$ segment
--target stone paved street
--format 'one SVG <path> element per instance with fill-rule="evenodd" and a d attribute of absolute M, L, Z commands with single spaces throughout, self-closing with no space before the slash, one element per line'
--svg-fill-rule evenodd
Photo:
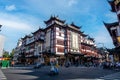
<path fill-rule="evenodd" d="M 1 70 L 0 68 L 0 80 L 6 80 L 6 78 L 2 71 Z"/>
<path fill-rule="evenodd" d="M 22 69 L 22 68 L 20 69 L 16 68 L 2 69 L 3 72 L 7 78 L 7 80 L 73 80 L 88 79 L 94 80 L 101 79 L 109 79 L 111 78 L 113 80 L 113 78 L 116 79 L 120 79 L 119 75 L 120 77 L 120 75 L 118 71 L 112 70 L 108 70 L 99 68 L 89 67 L 90 68 L 84 67 L 68 67 L 70 68 L 60 67 L 59 70 L 60 71 L 59 75 L 51 76 L 49 74 L 50 67 L 43 67 L 40 69 Z"/>

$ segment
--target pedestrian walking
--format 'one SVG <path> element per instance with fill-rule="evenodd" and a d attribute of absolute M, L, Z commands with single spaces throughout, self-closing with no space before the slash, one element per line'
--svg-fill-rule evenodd
<path fill-rule="evenodd" d="M 55 75 L 59 73 L 58 70 L 59 65 L 58 64 L 58 60 L 56 58 L 52 57 L 51 59 L 50 57 L 50 62 L 51 68 L 50 73 L 51 75 Z"/>
<path fill-rule="evenodd" d="M 12 68 L 13 67 L 14 67 L 15 62 L 13 60 L 11 63 Z"/>

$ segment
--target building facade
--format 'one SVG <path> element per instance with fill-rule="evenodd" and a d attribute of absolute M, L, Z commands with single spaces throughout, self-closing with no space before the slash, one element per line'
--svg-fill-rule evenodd
<path fill-rule="evenodd" d="M 116 62 L 120 61 L 120 0 L 112 0 L 107 2 L 110 4 L 111 8 L 111 12 L 112 12 L 116 13 L 118 20 L 117 22 L 109 23 L 104 23 L 104 24 L 110 35 L 113 41 L 113 43 L 115 47 L 115 49 L 113 50 L 115 50 L 113 55 L 114 57 L 114 61 Z"/>
<path fill-rule="evenodd" d="M 3 50 L 5 37 L 4 36 L 0 34 L 0 58 L 2 58 L 3 54 Z M 0 32 L 1 30 L 2 24 L 1 26 L 0 24 Z"/>
<path fill-rule="evenodd" d="M 3 55 L 3 50 L 5 37 L 2 35 L 0 35 L 0 57 L 4 56 Z"/>
<path fill-rule="evenodd" d="M 44 21 L 46 25 L 47 26 L 43 29 L 44 28 L 40 28 L 36 31 L 29 35 L 27 35 L 23 38 L 21 40 L 22 46 L 21 44 L 19 51 L 20 49 L 20 55 L 24 55 L 25 61 L 26 63 L 30 62 L 30 64 L 35 63 L 39 58 L 43 57 L 45 60 L 46 64 L 49 64 L 49 58 L 52 56 L 57 57 L 57 60 L 58 58 L 60 64 L 64 63 L 63 62 L 67 57 L 74 65 L 74 63 L 76 59 L 79 60 L 79 63 L 84 63 L 84 61 L 88 59 L 88 58 L 92 60 L 94 58 L 99 58 L 100 55 L 97 52 L 97 48 L 96 48 L 94 39 L 85 34 L 81 30 L 80 31 L 81 27 L 75 25 L 74 23 L 68 24 L 65 23 L 65 20 L 60 20 L 59 18 L 55 16 L 51 16 L 49 20 L 45 21 Z"/>

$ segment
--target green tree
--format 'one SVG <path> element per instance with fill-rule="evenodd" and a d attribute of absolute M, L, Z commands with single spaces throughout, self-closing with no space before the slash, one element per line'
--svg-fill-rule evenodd
<path fill-rule="evenodd" d="M 13 58 L 15 51 L 13 48 L 12 51 L 10 54 L 10 58 L 13 59 Z"/>
<path fill-rule="evenodd" d="M 10 56 L 8 51 L 4 51 L 3 56 L 3 58 L 9 58 Z"/>

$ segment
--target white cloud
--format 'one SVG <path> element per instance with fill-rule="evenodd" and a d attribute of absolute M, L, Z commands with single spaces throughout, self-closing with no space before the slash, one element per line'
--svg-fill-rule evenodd
<path fill-rule="evenodd" d="M 78 22 L 77 24 L 83 25 L 84 24 L 86 26 L 84 32 L 87 29 L 91 30 L 89 28 L 94 28 L 95 29 L 96 24 L 98 23 L 100 19 L 98 19 L 99 15 L 97 17 L 97 13 L 95 16 L 95 13 L 99 12 L 99 9 L 103 10 L 104 5 L 102 0 L 94 0 L 88 1 L 90 0 L 84 0 L 84 4 L 82 0 L 32 0 L 26 1 L 28 0 L 22 0 L 18 3 L 19 2 L 12 2 L 14 0 L 10 1 L 13 5 L 9 5 L 6 3 L 8 2 L 4 3 L 8 5 L 5 8 L 7 11 L 17 10 L 16 9 L 21 11 L 22 12 L 17 11 L 17 13 L 7 14 L 9 13 L 1 13 L 2 11 L 0 13 L 0 24 L 1 24 L 7 28 L 12 28 L 10 29 L 6 29 L 10 31 L 10 30 L 12 31 L 8 33 L 7 31 L 2 29 L 2 33 L 4 31 L 6 31 L 7 36 L 8 35 L 12 34 L 17 35 L 18 38 L 20 35 L 24 35 L 22 33 L 26 34 L 26 32 L 29 33 L 34 31 L 33 28 L 34 27 L 39 27 L 37 26 L 43 24 L 43 21 L 48 19 L 50 16 L 51 15 L 59 15 L 61 19 L 62 15 L 64 20 L 65 18 L 66 20 L 71 22 L 72 21 Z M 97 42 L 101 42 L 107 45 L 108 44 L 112 45 L 112 41 L 108 33 L 104 29 L 100 30 L 101 28 L 102 27 L 98 26 L 99 29 L 98 30 L 94 32 L 94 30 L 92 29 L 92 33 L 90 34 L 94 34 L 93 39 L 94 37 Z M 106 21 L 107 23 L 107 20 L 111 21 L 112 19 L 114 20 L 116 16 L 115 14 L 115 16 L 111 13 L 112 14 L 108 13 L 109 14 L 105 14 L 105 17 L 107 17 L 107 19 L 103 21 Z M 15 37 L 9 37 L 11 38 L 11 43 L 14 39 L 15 41 Z M 35 18 L 41 18 L 45 20 L 43 20 L 37 19 Z M 36 24 L 38 25 L 36 26 L 32 26 Z M 99 6 L 97 5 L 103 5 L 103 6 Z M 31 14 L 31 16 L 27 16 L 30 14 Z M 90 27 L 88 26 L 93 25 Z M 17 33 L 13 32 L 16 31 Z M 39 28 L 35 29 L 36 30 Z M 9 39 L 8 42 L 10 41 Z M 15 5 L 13 4 L 15 3 Z M 17 9 L 16 7 L 17 5 Z M 97 6 L 99 7 L 96 7 Z M 28 13 L 25 13 L 26 12 Z"/>
<path fill-rule="evenodd" d="M 115 13 L 108 13 L 104 15 L 106 16 L 104 17 L 107 17 L 107 21 L 110 22 L 117 21 L 117 17 Z"/>
<path fill-rule="evenodd" d="M 98 26 L 99 28 L 95 33 L 94 37 L 97 44 L 98 43 L 103 43 L 105 47 L 109 48 L 113 48 L 114 47 L 112 39 L 109 34 L 107 30 L 106 30 L 104 26 Z M 99 44 L 98 46 L 100 46 Z M 104 27 L 104 28 L 103 29 L 103 27 Z M 101 46 L 102 48 L 102 45 Z"/>
<path fill-rule="evenodd" d="M 39 22 L 35 21 L 37 20 L 36 18 L 29 16 L 31 15 L 17 14 L 11 14 L 3 12 L 0 12 L 0 23 L 3 27 L 2 28 L 2 34 L 6 37 L 4 49 L 10 51 L 15 47 L 18 39 L 25 36 L 26 35 L 31 33 L 32 32 L 38 29 L 39 28 L 35 29 L 37 28 L 35 27 L 39 27 L 34 25 L 37 25 L 35 24 Z M 40 21 L 39 19 L 38 21 Z"/>
<path fill-rule="evenodd" d="M 29 7 L 27 9 L 31 11 L 31 8 L 33 8 L 32 11 L 45 15 L 48 15 L 46 16 L 53 14 L 61 14 L 64 15 L 62 14 L 68 15 L 68 13 L 71 14 L 77 10 L 78 10 L 78 6 L 77 8 L 76 5 L 78 2 L 78 0 L 61 0 L 63 1 L 59 0 L 46 0 L 48 1 L 44 0 L 32 0 L 28 1 L 25 1 L 27 6 Z M 74 7 L 74 11 L 73 9 Z"/>
<path fill-rule="evenodd" d="M 10 14 L 2 13 L 0 13 L 1 18 L 0 19 L 0 24 L 1 24 L 5 27 L 11 28 L 15 30 L 22 31 L 22 30 L 25 31 L 32 31 L 33 29 L 29 23 L 31 22 L 29 22 L 24 20 L 24 18 L 20 18 L 19 16 L 15 16 Z"/>
<path fill-rule="evenodd" d="M 14 21 L 4 19 L 0 19 L 0 22 L 3 26 L 11 28 L 18 30 L 22 30 L 27 31 L 25 30 L 30 31 L 33 29 L 30 27 L 31 26 L 27 24 L 22 22 Z"/>
<path fill-rule="evenodd" d="M 5 8 L 7 11 L 11 11 L 16 10 L 16 6 L 14 5 L 8 5 L 10 6 L 5 6 Z"/>
<path fill-rule="evenodd" d="M 69 6 L 71 6 L 77 3 L 77 1 L 75 0 L 69 0 L 68 5 Z"/>

